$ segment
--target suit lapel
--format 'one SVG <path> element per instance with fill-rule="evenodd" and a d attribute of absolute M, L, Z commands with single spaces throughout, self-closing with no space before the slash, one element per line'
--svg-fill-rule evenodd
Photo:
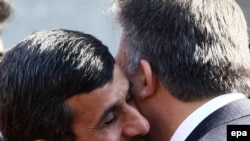
<path fill-rule="evenodd" d="M 242 99 L 235 101 L 228 104 L 217 110 L 211 114 L 200 123 L 192 132 L 187 138 L 186 141 L 191 141 L 198 140 L 202 137 L 212 129 L 218 126 L 226 123 L 235 119 L 248 115 L 250 115 L 250 100 L 248 99 Z"/>

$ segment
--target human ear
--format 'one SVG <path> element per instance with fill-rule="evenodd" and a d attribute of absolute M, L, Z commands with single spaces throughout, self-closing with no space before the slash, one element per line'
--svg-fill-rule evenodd
<path fill-rule="evenodd" d="M 143 87 L 140 91 L 138 95 L 139 99 L 141 99 L 142 100 L 147 98 L 153 95 L 154 95 L 156 87 L 156 78 L 148 61 L 144 60 L 141 60 L 140 63 L 141 70 L 143 74 L 143 77 L 144 75 L 142 82 L 143 80 Z"/>

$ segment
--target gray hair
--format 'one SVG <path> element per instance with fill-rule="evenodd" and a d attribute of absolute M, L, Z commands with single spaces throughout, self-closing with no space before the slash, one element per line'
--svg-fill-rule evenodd
<path fill-rule="evenodd" d="M 133 73 L 137 67 L 140 60 L 144 59 L 148 61 L 157 75 L 168 90 L 176 97 L 186 101 L 211 97 L 231 92 L 241 92 L 249 90 L 249 81 L 250 57 L 248 45 L 249 45 L 246 20 L 240 7 L 234 0 L 140 0 L 118 0 L 113 3 L 112 11 L 123 30 L 124 38 L 124 45 L 128 58 L 128 72 Z"/>

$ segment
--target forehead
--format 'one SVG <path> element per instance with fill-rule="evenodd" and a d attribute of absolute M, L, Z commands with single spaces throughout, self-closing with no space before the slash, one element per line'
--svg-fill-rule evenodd
<path fill-rule="evenodd" d="M 65 103 L 68 104 L 73 113 L 73 122 L 72 127 L 73 131 L 76 135 L 86 133 L 96 132 L 90 129 L 95 129 L 104 111 L 111 105 L 124 98 L 128 88 L 128 82 L 127 80 L 118 66 L 119 65 L 115 65 L 113 76 L 113 81 L 109 82 L 102 87 L 94 90 L 88 93 L 78 94 L 71 97 L 66 100 Z"/>

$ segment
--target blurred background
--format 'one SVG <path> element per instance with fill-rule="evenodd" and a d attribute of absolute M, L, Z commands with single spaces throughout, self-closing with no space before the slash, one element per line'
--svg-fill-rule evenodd
<path fill-rule="evenodd" d="M 35 31 L 46 29 L 56 29 L 63 28 L 82 31 L 93 35 L 102 41 L 102 42 L 109 47 L 111 52 L 115 55 L 117 51 L 117 47 L 119 42 L 120 31 L 119 27 L 111 16 L 108 12 L 108 9 L 111 4 L 111 0 L 12 0 L 14 11 L 10 18 L 5 24 L 2 33 L 2 37 L 4 44 L 6 50 L 11 47 L 26 36 Z"/>
<path fill-rule="evenodd" d="M 108 9 L 111 3 L 111 0 L 12 0 L 14 8 L 13 14 L 9 20 L 4 26 L 4 28 L 2 32 L 2 36 L 5 48 L 7 49 L 11 47 L 26 36 L 35 31 L 46 29 L 54 29 L 63 28 L 75 30 L 79 30 L 93 35 L 102 41 L 106 45 L 110 48 L 111 54 L 116 55 L 118 44 L 119 46 L 120 29 L 108 12 Z M 243 10 L 247 19 L 249 28 L 250 28 L 250 0 L 237 0 L 237 1 Z"/>

